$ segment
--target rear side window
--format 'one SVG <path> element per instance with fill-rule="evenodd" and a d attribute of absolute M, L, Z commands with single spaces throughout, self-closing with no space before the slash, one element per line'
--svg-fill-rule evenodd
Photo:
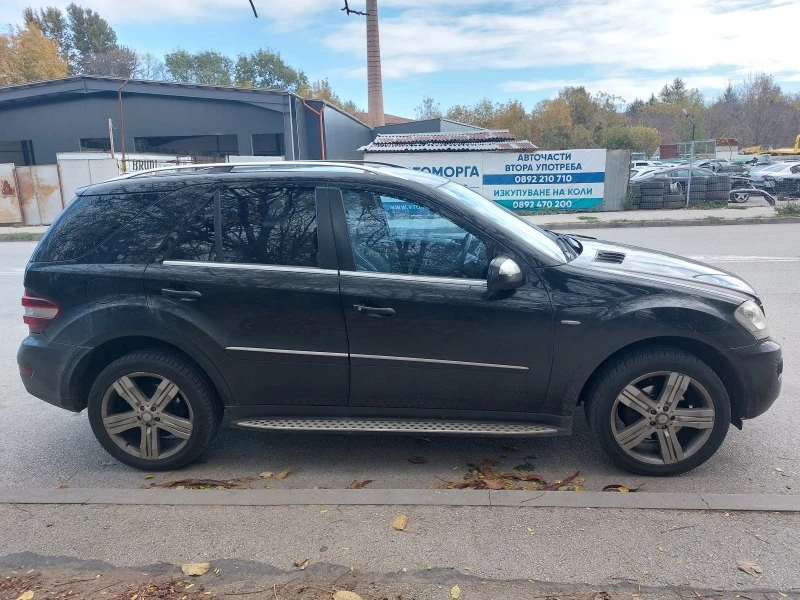
<path fill-rule="evenodd" d="M 234 187 L 221 190 L 191 219 L 169 258 L 176 260 L 319 267 L 315 189 L 306 187 L 274 186 L 254 186 L 250 187 Z M 219 219 L 214 218 L 218 209 Z"/>
<path fill-rule="evenodd" d="M 129 194 L 114 194 L 78 197 L 65 209 L 53 224 L 41 241 L 31 260 L 40 262 L 62 261 L 79 258 L 92 250 L 158 199 L 161 193 L 131 193 Z"/>

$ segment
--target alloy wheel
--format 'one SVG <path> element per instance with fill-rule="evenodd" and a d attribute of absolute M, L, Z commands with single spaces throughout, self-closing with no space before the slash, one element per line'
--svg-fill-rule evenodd
<path fill-rule="evenodd" d="M 191 405 L 177 385 L 165 377 L 151 373 L 137 372 L 120 377 L 106 390 L 101 405 L 101 418 L 106 431 L 115 444 L 132 456 L 149 460 L 163 459 L 174 455 L 186 446 L 194 430 L 194 415 Z"/>
<path fill-rule="evenodd" d="M 733 201 L 737 203 L 745 203 L 750 198 L 750 194 L 746 192 L 734 192 L 732 196 Z"/>
<path fill-rule="evenodd" d="M 704 386 L 695 379 L 683 373 L 664 371 L 647 374 L 627 384 L 614 401 L 611 413 L 611 428 L 616 444 L 637 461 L 657 465 L 665 465 L 677 463 L 687 459 L 701 450 L 711 436 L 715 423 L 716 414 L 713 399 Z"/>

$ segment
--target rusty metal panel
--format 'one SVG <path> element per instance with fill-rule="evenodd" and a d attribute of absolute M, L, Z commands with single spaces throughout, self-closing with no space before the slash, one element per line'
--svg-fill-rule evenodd
<path fill-rule="evenodd" d="M 19 185 L 19 196 L 25 225 L 49 225 L 56 218 L 63 208 L 58 169 L 57 165 L 42 165 L 29 167 L 20 167 L 16 168 Z"/>
<path fill-rule="evenodd" d="M 0 224 L 10 224 L 22 222 L 22 215 L 17 190 L 17 186 L 14 174 L 14 164 L 0 164 Z"/>
<path fill-rule="evenodd" d="M 33 178 L 32 167 L 16 167 L 16 176 L 18 184 L 18 196 L 24 225 L 34 226 L 42 224 Z"/>

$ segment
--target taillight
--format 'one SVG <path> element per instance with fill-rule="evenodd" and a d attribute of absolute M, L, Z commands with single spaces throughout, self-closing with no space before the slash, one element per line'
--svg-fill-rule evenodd
<path fill-rule="evenodd" d="M 24 309 L 23 321 L 27 324 L 31 333 L 42 333 L 47 329 L 60 312 L 60 307 L 51 301 L 36 294 L 26 289 L 21 302 Z"/>

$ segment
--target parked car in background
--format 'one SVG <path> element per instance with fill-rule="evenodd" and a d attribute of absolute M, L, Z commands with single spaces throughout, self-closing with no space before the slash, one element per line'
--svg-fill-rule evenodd
<path fill-rule="evenodd" d="M 651 174 L 658 171 L 662 170 L 664 168 L 661 166 L 643 166 L 632 170 L 631 172 L 630 181 L 634 181 L 646 178 Z"/>
<path fill-rule="evenodd" d="M 670 179 L 674 191 L 678 191 L 678 187 L 685 192 L 688 183 L 690 171 L 689 166 L 678 166 L 676 167 L 656 169 L 639 175 L 636 180 L 639 181 L 655 177 L 664 177 Z M 709 170 L 695 167 L 691 169 L 692 177 L 714 177 L 715 173 Z"/>
<path fill-rule="evenodd" d="M 663 166 L 664 163 L 659 161 L 647 160 L 636 160 L 631 162 L 631 166 L 634 168 L 640 167 L 659 166 Z"/>
<path fill-rule="evenodd" d="M 795 198 L 800 197 L 800 163 L 793 164 L 782 170 L 767 174 L 764 183 L 765 190 L 780 197 L 785 196 Z"/>
<path fill-rule="evenodd" d="M 749 174 L 754 186 L 760 189 L 767 189 L 767 177 L 779 177 L 786 176 L 793 173 L 792 169 L 800 165 L 800 162 L 787 161 L 770 164 L 754 171 L 751 169 Z"/>

